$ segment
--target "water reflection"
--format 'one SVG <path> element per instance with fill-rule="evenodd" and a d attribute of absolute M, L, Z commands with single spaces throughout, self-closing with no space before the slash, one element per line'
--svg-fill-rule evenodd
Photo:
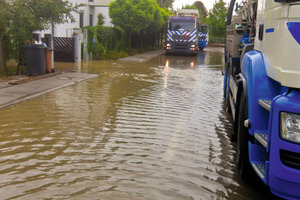
<path fill-rule="evenodd" d="M 177 56 L 167 56 L 163 55 L 145 63 L 131 63 L 115 61 L 91 61 L 80 65 L 81 72 L 97 73 L 100 77 L 47 94 L 35 99 L 1 110 L 0 127 L 0 194 L 2 199 L 252 199 L 265 198 L 264 194 L 244 186 L 235 173 L 234 162 L 235 147 L 229 141 L 228 132 L 232 130 L 227 114 L 223 112 L 221 69 L 224 61 L 222 53 L 200 51 L 197 57 Z M 77 70 L 78 66 L 62 64 L 61 69 Z"/>

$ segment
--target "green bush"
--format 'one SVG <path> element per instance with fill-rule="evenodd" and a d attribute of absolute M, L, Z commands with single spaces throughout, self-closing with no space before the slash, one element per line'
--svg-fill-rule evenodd
<path fill-rule="evenodd" d="M 126 50 L 126 41 L 121 30 L 109 27 L 107 27 L 100 25 L 96 25 L 98 26 L 88 26 L 83 28 L 87 30 L 88 30 L 88 52 L 92 54 L 93 58 L 91 59 L 100 59 L 107 58 L 109 54 L 113 54 L 110 56 L 113 58 L 118 57 L 115 55 L 122 56 L 122 54 L 117 53 Z"/>
<path fill-rule="evenodd" d="M 132 49 L 128 53 L 128 39 L 124 31 L 119 28 L 106 27 L 101 25 L 94 26 L 87 26 L 83 28 L 88 30 L 88 42 L 87 47 L 88 53 L 92 53 L 92 59 L 96 60 L 103 59 L 116 59 L 121 57 L 125 57 L 129 55 L 132 55 L 159 48 L 156 44 L 156 37 L 154 33 L 149 33 L 145 32 L 132 34 Z"/>

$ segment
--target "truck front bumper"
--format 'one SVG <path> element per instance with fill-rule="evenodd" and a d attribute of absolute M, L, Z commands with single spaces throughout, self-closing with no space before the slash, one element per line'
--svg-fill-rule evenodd
<path fill-rule="evenodd" d="M 272 116 L 270 120 L 272 124 L 270 133 L 273 134 L 269 138 L 271 139 L 270 143 L 269 174 L 268 182 L 271 192 L 283 198 L 288 199 L 300 199 L 300 143 L 297 143 L 285 140 L 281 138 L 281 128 L 282 124 L 280 116 L 282 111 L 283 112 L 291 113 L 300 115 L 300 91 L 294 90 L 287 95 L 283 95 L 277 98 L 272 105 L 273 107 L 270 114 Z"/>
<path fill-rule="evenodd" d="M 166 52 L 168 53 L 172 53 L 189 54 L 196 54 L 198 51 L 198 47 L 196 42 L 167 42 L 165 45 Z"/>
<path fill-rule="evenodd" d="M 203 48 L 207 47 L 207 41 L 199 41 L 198 43 L 198 47 L 199 49 L 203 49 Z"/>

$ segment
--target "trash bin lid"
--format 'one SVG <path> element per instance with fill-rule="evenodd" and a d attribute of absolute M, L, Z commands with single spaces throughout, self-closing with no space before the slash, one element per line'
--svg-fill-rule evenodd
<path fill-rule="evenodd" d="M 31 45 L 23 45 L 22 48 L 29 49 L 45 49 L 47 48 L 43 45 L 38 44 L 35 44 Z"/>

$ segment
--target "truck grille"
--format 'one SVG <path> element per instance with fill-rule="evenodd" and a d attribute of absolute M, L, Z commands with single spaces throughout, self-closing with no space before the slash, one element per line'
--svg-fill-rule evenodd
<path fill-rule="evenodd" d="M 188 35 L 178 35 L 174 34 L 173 37 L 173 39 L 180 40 L 189 40 L 190 38 L 190 36 Z"/>
<path fill-rule="evenodd" d="M 300 169 L 300 153 L 291 152 L 286 150 L 280 150 L 280 158 L 282 163 L 287 166 L 295 169 Z"/>
<path fill-rule="evenodd" d="M 188 48 L 188 44 L 182 43 L 174 43 L 174 49 L 187 49 Z"/>

